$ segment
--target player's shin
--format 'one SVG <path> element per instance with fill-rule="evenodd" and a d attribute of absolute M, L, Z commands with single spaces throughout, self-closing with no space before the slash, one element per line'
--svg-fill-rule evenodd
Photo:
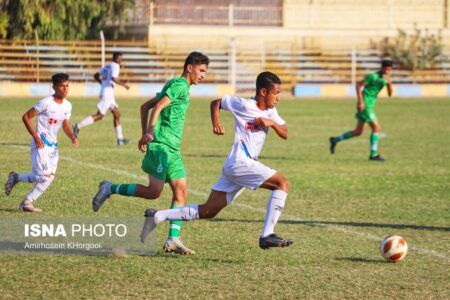
<path fill-rule="evenodd" d="M 281 190 L 273 190 L 269 199 L 266 210 L 266 214 L 263 229 L 261 236 L 263 238 L 268 236 L 274 233 L 275 224 L 276 225 L 284 207 L 286 199 L 288 194 Z"/>
<path fill-rule="evenodd" d="M 353 136 L 352 131 L 348 131 L 339 136 L 335 137 L 335 141 L 336 143 L 350 138 Z"/>
<path fill-rule="evenodd" d="M 377 155 L 378 153 L 378 147 L 379 133 L 372 133 L 370 137 L 370 157 L 373 157 Z"/>
<path fill-rule="evenodd" d="M 26 201 L 34 202 L 37 198 L 39 198 L 50 185 L 52 182 L 54 178 L 54 176 L 49 176 L 51 177 L 46 177 L 46 180 L 36 183 L 32 190 L 31 191 L 25 198 Z"/>
<path fill-rule="evenodd" d="M 193 204 L 182 207 L 166 210 L 161 210 L 156 213 L 154 217 L 155 218 L 155 222 L 156 224 L 160 223 L 164 221 L 179 221 L 183 220 L 184 221 L 188 221 L 192 220 L 199 219 L 199 206 L 196 204 Z"/>

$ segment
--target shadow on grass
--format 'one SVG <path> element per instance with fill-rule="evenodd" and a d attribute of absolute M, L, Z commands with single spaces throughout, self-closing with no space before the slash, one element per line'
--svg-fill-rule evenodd
<path fill-rule="evenodd" d="M 282 220 L 278 223 L 287 224 L 298 224 L 314 226 L 341 226 L 364 227 L 389 228 L 396 229 L 405 229 L 420 230 L 437 231 L 450 232 L 450 227 L 428 226 L 408 224 L 387 224 L 364 222 L 353 222 L 349 221 L 345 222 L 331 221 L 324 221 L 302 220 Z M 264 219 L 257 220 L 231 219 L 215 218 L 208 221 L 217 222 L 246 222 L 250 223 L 255 222 L 262 223 Z"/>
<path fill-rule="evenodd" d="M 377 264 L 390 263 L 386 261 L 381 259 L 370 259 L 354 257 L 336 257 L 335 260 L 349 261 L 353 262 L 364 263 L 372 263 Z"/>
<path fill-rule="evenodd" d="M 0 142 L 0 145 L 3 146 L 25 146 L 29 147 L 30 145 L 30 143 L 22 143 L 6 142 Z"/>
<path fill-rule="evenodd" d="M 20 212 L 19 209 L 15 208 L 17 209 L 9 208 L 1 208 L 0 211 L 7 212 Z"/>
<path fill-rule="evenodd" d="M 219 158 L 222 160 L 226 159 L 226 155 L 222 154 L 191 154 L 187 153 L 189 154 L 184 154 L 182 155 L 186 157 L 203 158 Z M 270 156 L 260 156 L 259 159 L 266 160 L 290 160 L 288 161 L 296 160 L 300 160 L 299 158 L 291 157 Z"/>

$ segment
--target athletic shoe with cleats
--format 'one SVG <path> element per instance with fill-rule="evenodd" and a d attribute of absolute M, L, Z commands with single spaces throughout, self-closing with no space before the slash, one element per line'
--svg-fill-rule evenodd
<path fill-rule="evenodd" d="M 369 161 L 377 161 L 382 162 L 386 160 L 380 155 L 376 155 L 376 156 L 369 157 Z"/>
<path fill-rule="evenodd" d="M 17 184 L 18 180 L 17 181 L 18 174 L 13 171 L 9 173 L 7 181 L 5 185 L 5 189 L 4 190 L 6 195 L 9 196 L 14 186 Z"/>
<path fill-rule="evenodd" d="M 38 208 L 33 206 L 32 202 L 27 200 L 24 200 L 19 206 L 19 210 L 23 211 L 24 212 L 33 212 L 37 213 L 42 212 L 42 209 Z"/>
<path fill-rule="evenodd" d="M 141 231 L 140 238 L 142 243 L 144 243 L 149 234 L 156 228 L 156 224 L 154 220 L 154 217 L 157 211 L 158 210 L 152 209 L 146 209 L 146 210 L 144 214 L 145 220 L 143 227 Z"/>
<path fill-rule="evenodd" d="M 74 124 L 72 127 L 74 136 L 76 137 L 74 138 L 78 138 L 79 132 L 80 131 L 77 124 Z"/>
<path fill-rule="evenodd" d="M 174 237 L 168 237 L 162 249 L 166 252 L 171 252 L 176 253 L 182 255 L 194 255 L 195 253 L 196 252 L 190 249 L 185 246 L 184 245 L 180 238 Z"/>
<path fill-rule="evenodd" d="M 118 139 L 117 142 L 118 146 L 123 145 L 127 145 L 131 143 L 131 140 L 127 139 Z"/>
<path fill-rule="evenodd" d="M 284 239 L 280 237 L 279 237 L 274 233 L 266 237 L 260 237 L 259 242 L 259 247 L 264 250 L 265 250 L 272 247 L 286 247 L 291 245 L 295 242 L 294 241 L 289 239 Z"/>
<path fill-rule="evenodd" d="M 111 195 L 111 182 L 107 181 L 101 181 L 99 185 L 99 189 L 93 199 L 92 204 L 94 212 L 97 212 L 103 204 Z"/>
<path fill-rule="evenodd" d="M 329 145 L 330 153 L 333 154 L 335 153 L 335 148 L 337 144 L 336 139 L 334 137 L 330 137 L 329 139 L 330 147 Z"/>

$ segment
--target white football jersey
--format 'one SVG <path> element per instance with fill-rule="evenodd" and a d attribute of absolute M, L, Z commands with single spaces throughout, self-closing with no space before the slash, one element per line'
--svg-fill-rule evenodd
<path fill-rule="evenodd" d="M 49 96 L 42 99 L 34 105 L 34 109 L 36 110 L 37 114 L 37 122 L 35 130 L 36 132 L 41 138 L 46 146 L 53 147 L 57 147 L 57 134 L 61 127 L 64 120 L 70 119 L 72 106 L 70 102 L 65 99 L 60 104 L 55 101 L 53 96 Z M 34 147 L 34 139 L 32 137 L 31 143 Z"/>
<path fill-rule="evenodd" d="M 249 159 L 257 160 L 262 148 L 269 129 L 260 127 L 255 121 L 255 119 L 260 117 L 273 120 L 276 124 L 283 125 L 287 123 L 279 116 L 276 108 L 269 108 L 265 110 L 262 110 L 257 107 L 255 99 L 245 99 L 226 95 L 221 99 L 221 108 L 231 112 L 235 121 L 235 139 L 231 150 L 227 158 L 227 163 L 231 163 L 236 161 Z"/>
<path fill-rule="evenodd" d="M 106 65 L 101 69 L 100 68 L 99 73 L 101 76 L 102 85 L 102 89 L 115 86 L 115 84 L 112 80 L 112 78 L 118 78 L 119 76 L 120 70 L 120 66 L 119 64 L 115 62 L 111 62 L 110 64 Z"/>

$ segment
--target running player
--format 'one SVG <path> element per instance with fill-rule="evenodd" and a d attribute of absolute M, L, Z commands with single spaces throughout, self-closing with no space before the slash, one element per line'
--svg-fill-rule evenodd
<path fill-rule="evenodd" d="M 9 174 L 8 179 L 5 185 L 5 192 L 8 197 L 14 186 L 19 182 L 36 183 L 31 191 L 19 205 L 20 210 L 26 212 L 39 212 L 43 211 L 32 204 L 37 200 L 50 185 L 54 179 L 57 167 L 58 159 L 58 150 L 57 135 L 61 127 L 72 142 L 75 147 L 78 147 L 78 142 L 72 131 L 69 119 L 70 119 L 72 106 L 70 102 L 65 99 L 68 93 L 69 85 L 69 75 L 60 73 L 52 76 L 53 88 L 55 92 L 53 95 L 43 98 L 23 115 L 22 119 L 28 131 L 32 137 L 31 142 L 31 149 L 32 173 L 17 173 L 13 171 Z M 32 119 L 37 116 L 37 123 L 35 128 L 33 128 Z"/>
<path fill-rule="evenodd" d="M 211 116 L 214 135 L 224 135 L 224 129 L 220 121 L 220 108 L 232 112 L 235 122 L 235 134 L 234 143 L 224 164 L 221 176 L 213 186 L 207 202 L 201 205 L 195 204 L 173 209 L 157 211 L 153 209 L 147 209 L 145 213 L 146 219 L 141 235 L 141 241 L 144 242 L 149 233 L 160 223 L 164 221 L 204 219 L 215 217 L 220 211 L 228 205 L 246 188 L 253 190 L 261 187 L 272 191 L 268 201 L 263 229 L 259 239 L 259 248 L 266 249 L 273 247 L 284 247 L 289 246 L 294 242 L 289 239 L 284 239 L 274 234 L 274 229 L 283 210 L 288 193 L 290 184 L 286 178 L 275 170 L 270 168 L 258 161 L 258 157 L 269 129 L 272 128 L 279 137 L 287 140 L 288 134 L 286 123 L 279 115 L 275 107 L 280 100 L 281 86 L 281 81 L 274 73 L 264 72 L 258 75 L 256 82 L 256 96 L 252 99 L 245 99 L 226 95 L 221 99 L 214 100 L 211 104 Z"/>
<path fill-rule="evenodd" d="M 160 93 L 154 98 L 141 105 L 141 118 L 142 136 L 138 144 L 139 150 L 146 154 L 142 162 L 142 168 L 149 176 L 149 184 L 145 186 L 137 184 L 112 184 L 108 181 L 101 182 L 97 193 L 93 199 L 93 210 L 98 211 L 104 202 L 113 194 L 151 199 L 160 198 L 165 183 L 169 183 L 173 194 L 171 209 L 184 206 L 187 196 L 187 188 L 186 173 L 180 151 L 186 111 L 189 105 L 189 94 L 190 86 L 197 84 L 205 78 L 209 61 L 208 57 L 199 52 L 193 52 L 186 58 L 182 76 L 171 79 L 164 86 Z M 173 252 L 181 254 L 194 254 L 195 252 L 185 246 L 180 239 L 181 221 L 175 221 L 170 224 L 169 235 L 163 248 L 167 252 Z M 153 111 L 148 119 L 148 112 L 153 106 Z"/>
<path fill-rule="evenodd" d="M 119 52 L 113 53 L 112 62 L 104 67 L 96 73 L 94 75 L 95 80 L 101 85 L 100 96 L 100 100 L 97 104 L 98 110 L 96 114 L 87 117 L 73 126 L 73 131 L 77 139 L 81 128 L 91 125 L 95 122 L 103 119 L 109 109 L 114 117 L 114 125 L 117 138 L 117 144 L 122 145 L 129 144 L 130 140 L 124 138 L 123 136 L 119 109 L 115 99 L 114 90 L 115 85 L 117 84 L 122 86 L 128 90 L 129 86 L 127 83 L 119 79 L 120 68 L 123 62 L 123 54 Z"/>
<path fill-rule="evenodd" d="M 393 93 L 393 86 L 389 74 L 392 70 L 393 61 L 387 60 L 383 60 L 379 71 L 369 74 L 361 81 L 357 83 L 356 88 L 358 101 L 357 106 L 357 111 L 356 115 L 357 120 L 357 124 L 355 129 L 344 133 L 339 136 L 329 138 L 330 148 L 331 154 L 334 154 L 337 143 L 353 137 L 360 136 L 363 132 L 365 123 L 368 123 L 372 130 L 372 133 L 370 137 L 370 152 L 369 161 L 384 161 L 384 159 L 378 152 L 378 142 L 380 137 L 381 129 L 375 113 L 375 104 L 379 93 L 385 85 L 387 88 L 388 96 L 391 97 Z"/>

